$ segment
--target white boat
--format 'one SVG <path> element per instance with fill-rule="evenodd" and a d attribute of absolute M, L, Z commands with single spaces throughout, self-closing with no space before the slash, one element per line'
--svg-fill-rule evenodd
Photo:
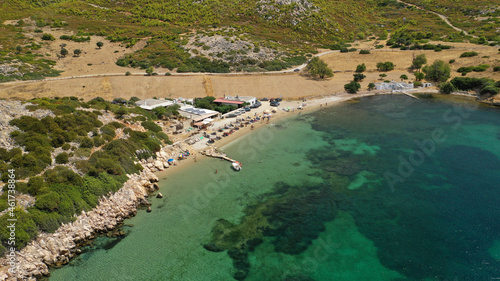
<path fill-rule="evenodd" d="M 232 162 L 232 166 L 234 170 L 239 171 L 241 170 L 242 166 L 243 165 L 239 162 L 237 161 L 233 161 L 235 162 Z"/>

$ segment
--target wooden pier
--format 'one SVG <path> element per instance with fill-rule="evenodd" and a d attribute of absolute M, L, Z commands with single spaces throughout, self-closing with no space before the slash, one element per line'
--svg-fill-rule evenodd
<path fill-rule="evenodd" d="M 409 93 L 404 92 L 402 93 L 412 98 L 419 100 L 419 98 L 414 95 Z"/>
<path fill-rule="evenodd" d="M 212 149 L 200 152 L 202 153 L 200 154 L 207 156 L 222 159 L 228 161 L 232 163 L 233 162 L 238 162 L 235 160 L 230 158 L 226 155 L 223 153 L 219 152 L 212 148 Z"/>

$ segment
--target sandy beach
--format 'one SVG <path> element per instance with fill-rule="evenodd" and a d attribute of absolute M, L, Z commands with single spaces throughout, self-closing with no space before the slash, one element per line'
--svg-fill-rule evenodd
<path fill-rule="evenodd" d="M 191 155 L 185 159 L 177 162 L 177 166 L 172 166 L 160 172 L 156 172 L 159 178 L 164 180 L 169 175 L 194 164 L 203 157 L 209 157 L 202 154 L 203 151 L 214 148 L 219 151 L 224 152 L 224 146 L 229 144 L 248 134 L 256 131 L 265 126 L 273 125 L 278 120 L 300 114 L 304 114 L 324 107 L 331 106 L 353 99 L 369 96 L 392 93 L 385 91 L 374 91 L 355 94 L 341 94 L 311 99 L 301 100 L 283 100 L 278 107 L 271 107 L 268 102 L 262 102 L 262 106 L 239 116 L 237 119 L 257 116 L 263 116 L 264 112 L 270 111 L 275 108 L 277 113 L 272 113 L 269 120 L 253 122 L 253 128 L 249 125 L 236 130 L 228 136 L 224 137 L 212 144 L 207 144 L 206 138 L 197 142 L 192 145 L 188 145 L 183 142 L 187 139 L 177 142 L 174 146 L 179 143 L 190 151 Z M 207 133 L 217 131 L 218 128 L 222 128 L 232 123 L 236 123 L 236 117 L 216 120 L 206 131 Z M 298 106 L 302 106 L 302 109 L 297 109 Z M 287 108 L 291 110 L 282 110 Z M 238 161 L 241 159 L 235 159 Z"/>

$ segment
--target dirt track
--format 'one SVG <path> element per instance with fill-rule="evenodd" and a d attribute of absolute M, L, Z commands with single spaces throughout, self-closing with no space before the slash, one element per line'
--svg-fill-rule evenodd
<path fill-rule="evenodd" d="M 469 73 L 467 77 L 488 77 L 500 81 L 500 72 L 492 72 L 492 67 L 500 64 L 500 56 L 496 47 L 458 43 L 446 43 L 455 46 L 451 49 L 439 52 L 429 51 L 405 51 L 386 49 L 374 50 L 373 46 L 378 43 L 371 41 L 352 46 L 361 49 L 371 49 L 371 54 L 363 55 L 358 52 L 346 53 L 330 53 L 322 57 L 334 71 L 335 77 L 325 80 L 313 80 L 304 75 L 296 73 L 249 75 L 206 75 L 200 74 L 192 76 L 117 76 L 90 78 L 79 78 L 63 80 L 8 84 L 0 84 L 0 98 L 30 99 L 36 97 L 75 96 L 87 100 L 99 96 L 109 100 L 118 97 L 128 98 L 135 96 L 140 98 L 161 97 L 175 98 L 180 97 L 201 97 L 208 94 L 219 97 L 225 95 L 247 95 L 260 97 L 275 97 L 292 98 L 336 93 L 344 91 L 343 85 L 351 81 L 353 72 L 358 64 L 365 63 L 368 68 L 364 74 L 368 77 L 361 83 L 362 89 L 366 89 L 369 82 L 381 82 L 376 66 L 377 62 L 391 61 L 396 65 L 395 70 L 386 73 L 385 80 L 391 80 L 400 81 L 400 76 L 405 73 L 412 81 L 414 77 L 408 70 L 414 55 L 425 53 L 429 64 L 438 58 L 447 62 L 452 59 L 457 60 L 452 66 L 453 71 L 462 66 L 477 65 L 485 63 L 493 66 L 485 72 L 479 73 Z M 59 61 L 57 67 L 65 70 L 62 77 L 86 74 L 101 74 L 133 72 L 140 72 L 136 69 L 118 67 L 113 63 L 115 46 L 105 45 L 102 50 L 98 50 L 90 44 L 84 42 L 91 50 L 79 58 L 68 57 Z M 86 62 L 102 59 L 108 56 L 105 64 L 93 65 L 92 71 L 79 72 L 81 68 L 87 66 Z M 462 52 L 476 50 L 480 56 L 466 58 L 458 58 Z M 169 70 L 157 69 L 158 73 L 164 73 Z M 452 71 L 453 76 L 458 72 Z"/>

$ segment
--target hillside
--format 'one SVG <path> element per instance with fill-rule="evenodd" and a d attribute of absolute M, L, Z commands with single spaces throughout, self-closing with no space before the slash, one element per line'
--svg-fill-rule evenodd
<path fill-rule="evenodd" d="M 443 14 L 454 24 L 472 35 L 456 31 L 446 24 L 436 15 L 395 0 L 378 0 L 360 1 L 340 0 L 335 2 L 320 0 L 256 0 L 234 1 L 224 0 L 192 1 L 164 1 L 130 0 L 120 1 L 100 0 L 78 1 L 68 0 L 46 1 L 30 1 L 8 0 L 0 3 L 0 18 L 7 19 L 0 27 L 0 60 L 3 65 L 0 71 L 0 82 L 15 80 L 29 80 L 60 75 L 59 70 L 52 68 L 61 57 L 60 52 L 63 47 L 69 51 L 68 57 L 91 42 L 98 40 L 116 44 L 112 59 L 120 66 L 129 66 L 143 69 L 160 67 L 179 72 L 226 72 L 243 71 L 248 72 L 278 70 L 301 64 L 320 47 L 334 48 L 339 44 L 356 40 L 386 40 L 390 33 L 391 38 L 409 44 L 424 40 L 459 41 L 469 40 L 475 43 L 496 45 L 500 40 L 495 24 L 499 19 L 498 5 L 491 1 L 476 1 L 473 7 L 465 0 L 453 1 L 426 1 L 423 8 Z M 452 5 L 463 9 L 450 8 Z"/>

